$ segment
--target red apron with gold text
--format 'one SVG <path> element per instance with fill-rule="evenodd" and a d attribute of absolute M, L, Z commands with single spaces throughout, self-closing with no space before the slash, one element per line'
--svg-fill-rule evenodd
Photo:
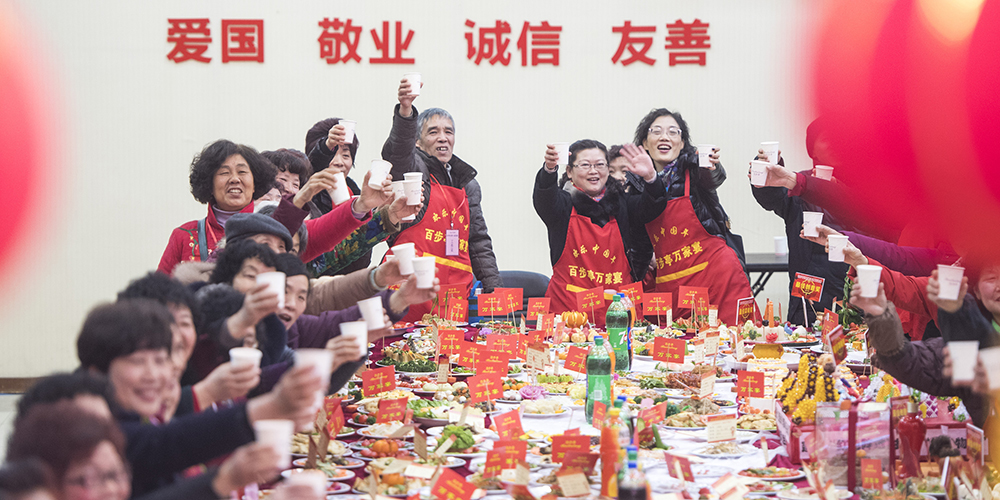
<path fill-rule="evenodd" d="M 593 223 L 589 217 L 581 215 L 573 207 L 567 230 L 566 243 L 563 252 L 553 268 L 553 272 L 545 296 L 551 298 L 550 311 L 556 313 L 578 310 L 576 292 L 598 287 L 605 289 L 617 289 L 621 286 L 632 283 L 631 274 L 626 252 L 617 221 L 613 218 L 603 227 Z M 593 323 L 603 328 L 608 302 L 602 307 L 584 311 Z"/>
<path fill-rule="evenodd" d="M 710 304 L 718 306 L 718 318 L 727 325 L 734 326 L 737 316 L 737 303 L 739 299 L 753 296 L 749 280 L 735 251 L 726 244 L 724 238 L 709 234 L 704 228 L 693 208 L 690 198 L 690 173 L 685 171 L 685 189 L 684 196 L 669 201 L 663 212 L 653 221 L 646 225 L 646 230 L 653 245 L 657 271 L 655 285 L 656 292 L 673 292 L 673 318 L 690 316 L 690 309 L 682 310 L 677 308 L 679 286 L 708 287 Z"/>
<path fill-rule="evenodd" d="M 394 243 L 396 245 L 412 242 L 415 246 L 417 256 L 433 256 L 436 260 L 436 275 L 442 285 L 462 283 L 465 285 L 465 297 L 469 296 L 474 279 L 469 252 L 470 217 L 466 193 L 464 189 L 441 185 L 431 175 L 429 199 L 426 211 L 420 222 L 400 232 Z M 401 321 L 415 322 L 431 311 L 433 300 L 424 303 L 411 305 L 407 314 Z M 446 230 L 458 229 L 459 241 L 458 255 L 446 256 Z"/>

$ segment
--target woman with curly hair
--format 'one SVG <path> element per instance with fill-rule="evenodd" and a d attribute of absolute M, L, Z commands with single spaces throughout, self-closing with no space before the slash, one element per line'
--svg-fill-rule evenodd
<path fill-rule="evenodd" d="M 214 142 L 203 149 L 192 161 L 189 179 L 192 194 L 197 201 L 209 205 L 206 218 L 188 222 L 173 230 L 158 267 L 159 272 L 170 274 L 180 261 L 206 261 L 212 256 L 217 245 L 224 236 L 225 222 L 235 213 L 253 211 L 253 201 L 267 193 L 274 183 L 277 172 L 274 166 L 252 147 L 238 144 L 223 139 Z"/>

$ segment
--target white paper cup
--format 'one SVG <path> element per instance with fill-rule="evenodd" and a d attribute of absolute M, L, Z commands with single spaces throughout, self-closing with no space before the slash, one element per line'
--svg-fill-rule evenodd
<path fill-rule="evenodd" d="M 268 286 L 267 290 L 272 291 L 278 295 L 279 304 L 279 308 L 284 308 L 284 301 L 286 282 L 286 277 L 284 273 L 280 272 L 264 272 L 266 273 L 261 273 L 256 276 L 256 282 L 258 285 L 266 282 Z"/>
<path fill-rule="evenodd" d="M 844 262 L 845 258 L 844 251 L 849 241 L 849 237 L 842 235 L 830 235 L 828 238 L 829 251 L 828 252 L 828 261 L 833 262 Z"/>
<path fill-rule="evenodd" d="M 346 182 L 346 179 L 342 171 L 334 174 L 334 178 L 336 179 L 336 187 L 333 189 L 328 191 L 330 195 L 334 205 L 338 205 L 347 201 L 351 198 L 349 189 Z"/>
<path fill-rule="evenodd" d="M 367 353 L 367 340 L 369 328 L 367 321 L 363 321 L 344 322 L 339 325 L 341 335 L 347 338 L 354 338 L 360 346 L 358 354 L 359 359 Z M 381 320 L 381 305 L 380 303 L 379 316 Z"/>
<path fill-rule="evenodd" d="M 783 256 L 788 254 L 788 241 L 787 236 L 774 236 L 775 250 L 775 255 Z"/>
<path fill-rule="evenodd" d="M 291 469 L 284 483 L 290 486 L 303 486 L 311 488 L 319 498 L 325 498 L 327 489 L 328 481 L 326 474 L 320 470 Z"/>
<path fill-rule="evenodd" d="M 751 184 L 756 187 L 764 187 L 766 184 L 768 172 L 767 170 L 768 162 L 753 160 L 755 161 L 751 161 Z M 700 156 L 700 150 L 699 148 L 699 158 Z"/>
<path fill-rule="evenodd" d="M 699 167 L 712 167 L 712 162 L 710 156 L 713 152 L 716 146 L 712 144 L 698 144 L 697 148 L 699 160 Z"/>
<path fill-rule="evenodd" d="M 570 147 L 570 143 L 566 142 L 557 142 L 553 144 L 558 155 L 558 166 L 567 166 L 569 162 Z"/>
<path fill-rule="evenodd" d="M 764 153 L 762 160 L 772 164 L 778 164 L 779 148 L 779 142 L 775 141 L 771 141 L 769 142 L 761 142 L 760 148 Z"/>
<path fill-rule="evenodd" d="M 295 366 L 311 366 L 320 377 L 325 380 L 329 378 L 332 372 L 333 352 L 326 349 L 305 348 L 295 350 Z"/>
<path fill-rule="evenodd" d="M 832 180 L 833 174 L 833 167 L 829 166 L 821 165 L 815 165 L 815 177 L 821 179 L 828 180 Z"/>
<path fill-rule="evenodd" d="M 371 174 L 368 183 L 370 187 L 380 190 L 382 189 L 382 184 L 388 175 L 392 166 L 389 162 L 377 159 L 371 162 L 370 170 Z"/>
<path fill-rule="evenodd" d="M 294 430 L 294 423 L 290 420 L 257 420 L 253 425 L 256 437 L 256 442 L 273 447 L 280 457 L 277 464 L 282 470 L 291 467 L 291 442 Z"/>
<path fill-rule="evenodd" d="M 882 270 L 882 267 L 870 265 L 860 265 L 856 267 L 857 275 L 857 282 L 861 287 L 861 297 L 866 298 L 875 298 L 878 294 L 878 287 Z"/>
<path fill-rule="evenodd" d="M 403 181 L 393 181 L 392 186 L 394 194 L 396 198 L 401 198 L 406 196 Z M 403 221 L 411 221 L 415 220 L 416 216 L 415 215 L 411 215 L 400 219 Z"/>
<path fill-rule="evenodd" d="M 359 301 L 357 304 L 361 313 L 367 324 L 367 330 L 376 330 L 384 328 L 385 324 L 383 312 L 383 305 L 381 297 L 375 297 Z"/>
<path fill-rule="evenodd" d="M 822 224 L 823 214 L 822 212 L 815 212 L 803 211 L 803 233 L 805 236 L 818 237 L 819 235 L 817 228 L 818 225 Z"/>
<path fill-rule="evenodd" d="M 949 341 L 947 344 L 951 358 L 952 364 L 952 382 L 970 382 L 974 379 L 977 360 L 979 349 L 979 341 Z"/>
<path fill-rule="evenodd" d="M 991 347 L 978 350 L 979 358 L 982 362 L 985 370 L 988 374 L 989 386 L 990 391 L 1000 390 L 1000 347 Z"/>
<path fill-rule="evenodd" d="M 421 86 L 422 78 L 420 73 L 405 73 L 404 78 L 411 85 L 410 95 L 420 95 L 421 91 Z"/>
<path fill-rule="evenodd" d="M 422 182 L 417 180 L 404 180 L 403 183 L 404 191 L 407 198 L 407 205 L 412 206 L 419 205 L 421 204 L 420 200 L 422 189 Z"/>
<path fill-rule="evenodd" d="M 938 276 L 939 288 L 938 298 L 946 300 L 957 300 L 958 298 L 964 273 L 964 268 L 956 266 L 943 265 L 938 264 Z"/>
<path fill-rule="evenodd" d="M 344 126 L 345 132 L 345 136 L 344 141 L 346 144 L 350 144 L 354 141 L 356 125 L 356 121 L 342 119 L 337 123 Z"/>
<path fill-rule="evenodd" d="M 414 273 L 417 278 L 417 289 L 427 289 L 433 287 L 433 280 L 435 276 L 436 260 L 434 257 L 417 257 L 412 260 Z"/>
<path fill-rule="evenodd" d="M 413 265 L 413 260 L 415 257 L 415 247 L 414 243 L 404 243 L 391 248 L 393 254 L 399 262 L 400 275 L 407 276 L 413 274 L 414 270 Z"/>
<path fill-rule="evenodd" d="M 423 176 L 421 172 L 408 172 L 403 174 L 404 178 L 404 180 L 414 180 L 421 181 L 422 183 L 423 177 Z"/>
<path fill-rule="evenodd" d="M 232 368 L 239 368 L 250 365 L 259 367 L 263 352 L 255 348 L 238 347 L 230 349 L 230 364 Z"/>

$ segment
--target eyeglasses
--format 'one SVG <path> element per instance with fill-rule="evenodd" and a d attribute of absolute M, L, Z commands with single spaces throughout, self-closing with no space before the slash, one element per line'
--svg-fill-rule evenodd
<path fill-rule="evenodd" d="M 70 486 L 88 490 L 92 490 L 100 487 L 106 489 L 128 483 L 128 475 L 123 469 L 119 468 L 114 470 L 89 472 L 75 477 L 66 478 L 65 482 L 66 486 Z"/>
<path fill-rule="evenodd" d="M 588 171 L 594 169 L 599 172 L 606 172 L 608 169 L 608 164 L 605 162 L 601 162 L 594 164 L 592 164 L 585 162 L 574 165 L 574 168 L 579 168 L 584 171 Z"/>
<path fill-rule="evenodd" d="M 648 129 L 649 134 L 655 137 L 659 137 L 665 133 L 672 138 L 676 138 L 680 137 L 682 133 L 681 129 L 674 127 L 669 127 L 665 129 L 661 127 L 657 126 L 658 127 L 652 127 Z"/>

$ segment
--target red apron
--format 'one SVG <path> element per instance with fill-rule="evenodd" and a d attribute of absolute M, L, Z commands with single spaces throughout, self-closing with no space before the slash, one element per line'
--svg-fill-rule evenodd
<path fill-rule="evenodd" d="M 677 309 L 679 286 L 689 286 L 708 287 L 710 304 L 718 306 L 718 319 L 731 327 L 737 321 L 737 300 L 753 296 L 749 280 L 734 250 L 728 246 L 722 237 L 710 235 L 704 228 L 694 211 L 690 198 L 690 175 L 686 170 L 684 197 L 670 200 L 662 213 L 653 221 L 646 225 L 646 230 L 653 245 L 657 268 L 655 284 L 656 292 L 673 292 L 673 318 L 690 316 L 690 310 Z"/>
<path fill-rule="evenodd" d="M 550 310 L 555 313 L 578 310 L 576 296 L 576 292 L 598 287 L 606 289 L 617 289 L 621 286 L 632 283 L 629 264 L 617 221 L 613 218 L 603 228 L 593 223 L 589 217 L 581 215 L 573 207 L 567 230 L 566 244 L 560 258 L 553 266 L 553 272 L 545 296 L 551 298 Z M 603 307 L 584 311 L 592 321 L 600 327 L 604 326 L 608 302 Z"/>
<path fill-rule="evenodd" d="M 466 291 L 465 298 L 469 295 L 474 279 L 469 252 L 470 217 L 466 193 L 464 189 L 441 185 L 431 176 L 427 208 L 423 217 L 418 223 L 400 232 L 393 244 L 414 243 L 417 256 L 433 256 L 436 260 L 436 275 L 442 285 L 463 283 Z M 424 303 L 411 305 L 407 314 L 401 321 L 415 322 L 431 311 L 433 300 Z M 451 229 L 458 230 L 459 244 L 458 255 L 446 256 L 446 231 Z"/>

